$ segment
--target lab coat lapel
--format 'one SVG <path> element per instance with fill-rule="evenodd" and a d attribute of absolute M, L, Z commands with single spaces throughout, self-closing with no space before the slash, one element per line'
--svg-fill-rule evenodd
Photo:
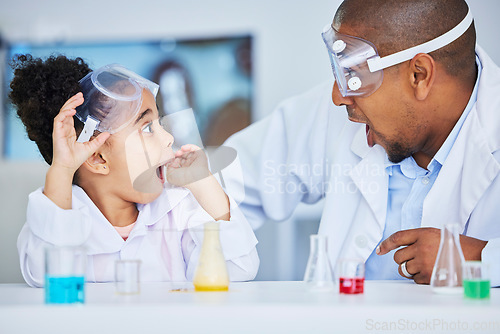
<path fill-rule="evenodd" d="M 483 68 L 479 81 L 477 101 L 464 123 L 460 132 L 434 184 L 424 202 L 422 221 L 422 226 L 431 226 L 440 228 L 446 223 L 453 222 L 460 223 L 463 231 L 471 214 L 481 197 L 500 172 L 500 166 L 494 157 L 492 153 L 500 149 L 499 123 L 490 121 L 498 117 L 490 114 L 499 112 L 500 100 L 498 96 L 498 89 L 500 82 L 500 70 L 478 45 L 476 51 Z"/>
<path fill-rule="evenodd" d="M 424 202 L 422 221 L 422 226 L 427 226 L 440 228 L 447 223 L 459 223 L 463 230 L 468 219 L 484 192 L 490 185 L 499 172 L 500 166 L 493 157 L 488 140 L 478 118 L 476 107 L 474 107 L 467 118 L 433 186 Z"/>
<path fill-rule="evenodd" d="M 86 206 L 87 213 L 92 225 L 91 230 L 91 234 L 85 244 L 85 246 L 89 255 L 93 255 L 105 253 L 113 253 L 119 251 L 123 245 L 124 241 L 102 213 L 88 196 L 82 188 L 75 186 L 73 188 L 73 195 Z"/>
<path fill-rule="evenodd" d="M 329 161 L 347 168 L 352 167 L 347 173 L 342 172 L 337 175 L 331 175 L 328 195 L 325 201 L 325 205 L 318 234 L 335 236 L 328 245 L 328 250 L 333 269 L 339 257 L 367 259 L 382 237 L 385 223 L 388 190 L 387 186 L 388 178 L 384 170 L 385 152 L 381 146 L 369 147 L 366 142 L 365 127 L 359 127 L 355 124 L 347 123 L 345 131 L 355 131 L 350 147 L 346 146 L 346 151 L 333 152 L 329 157 Z M 341 242 L 332 242 L 336 240 Z"/>
<path fill-rule="evenodd" d="M 136 226 L 131 233 L 130 238 L 141 236 L 146 234 L 148 229 L 155 229 L 154 225 L 156 224 L 165 216 L 186 197 L 187 197 L 190 191 L 185 188 L 172 186 L 167 184 L 161 195 L 154 201 L 148 204 L 138 204 L 139 215 L 137 221 Z"/>

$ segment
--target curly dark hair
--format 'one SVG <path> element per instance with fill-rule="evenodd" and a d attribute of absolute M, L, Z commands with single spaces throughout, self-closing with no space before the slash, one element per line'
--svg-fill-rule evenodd
<path fill-rule="evenodd" d="M 29 139 L 36 143 L 40 152 L 44 159 L 49 165 L 52 163 L 53 149 L 52 136 L 54 119 L 65 102 L 72 96 L 80 91 L 79 80 L 92 71 L 82 58 L 70 59 L 62 55 L 52 55 L 44 61 L 40 58 L 34 58 L 29 54 L 25 55 L 18 55 L 12 59 L 11 66 L 14 71 L 14 77 L 10 85 L 11 90 L 9 94 L 9 98 L 17 110 L 17 114 L 25 126 Z M 77 135 L 84 125 L 74 116 Z"/>

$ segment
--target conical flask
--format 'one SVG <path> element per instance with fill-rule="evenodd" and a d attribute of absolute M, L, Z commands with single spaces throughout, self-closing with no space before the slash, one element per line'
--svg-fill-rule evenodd
<path fill-rule="evenodd" d="M 319 291 L 328 291 L 334 289 L 334 283 L 332 277 L 332 272 L 327 253 L 327 237 L 323 235 L 310 235 L 310 253 L 304 277 L 304 281 L 310 290 Z"/>
<path fill-rule="evenodd" d="M 224 291 L 228 290 L 229 283 L 229 279 L 226 262 L 221 248 L 219 233 L 219 223 L 215 222 L 209 222 L 204 225 L 204 238 L 197 267 L 194 275 L 193 282 L 196 291 Z"/>
<path fill-rule="evenodd" d="M 430 284 L 434 292 L 447 294 L 456 293 L 458 294 L 463 293 L 462 284 L 462 270 L 464 262 L 464 258 L 461 247 L 459 237 L 460 226 L 457 224 L 446 224 L 441 231 L 441 237 L 439 249 L 436 260 L 434 265 Z"/>

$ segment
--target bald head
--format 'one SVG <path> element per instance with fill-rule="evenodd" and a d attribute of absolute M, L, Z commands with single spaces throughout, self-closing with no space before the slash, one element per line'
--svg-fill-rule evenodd
<path fill-rule="evenodd" d="M 337 10 L 334 20 L 334 26 L 338 31 L 344 24 L 358 33 L 357 36 L 374 43 L 382 57 L 423 43 L 433 39 L 445 33 L 453 28 L 464 19 L 468 11 L 468 6 L 464 0 L 345 0 Z M 476 39 L 474 23 L 464 34 L 452 43 L 429 54 L 436 60 L 443 65 L 448 74 L 466 79 L 475 78 L 475 47 Z"/>

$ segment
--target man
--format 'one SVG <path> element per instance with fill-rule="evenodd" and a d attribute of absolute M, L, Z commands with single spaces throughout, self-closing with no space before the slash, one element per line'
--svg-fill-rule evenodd
<path fill-rule="evenodd" d="M 329 236 L 329 256 L 333 267 L 340 258 L 358 257 L 366 260 L 366 279 L 395 279 L 410 278 L 419 283 L 429 284 L 440 241 L 440 230 L 446 223 L 458 223 L 462 232 L 460 239 L 465 259 L 490 263 L 493 286 L 500 285 L 500 176 L 500 70 L 476 43 L 475 28 L 465 0 L 345 0 L 337 10 L 333 22 L 322 34 L 334 69 L 335 85 L 324 85 L 282 103 L 272 115 L 230 138 L 226 144 L 238 150 L 245 174 L 245 196 L 241 207 L 255 227 L 267 218 L 282 220 L 291 215 L 298 202 L 313 203 L 326 196 L 319 233 Z"/>

